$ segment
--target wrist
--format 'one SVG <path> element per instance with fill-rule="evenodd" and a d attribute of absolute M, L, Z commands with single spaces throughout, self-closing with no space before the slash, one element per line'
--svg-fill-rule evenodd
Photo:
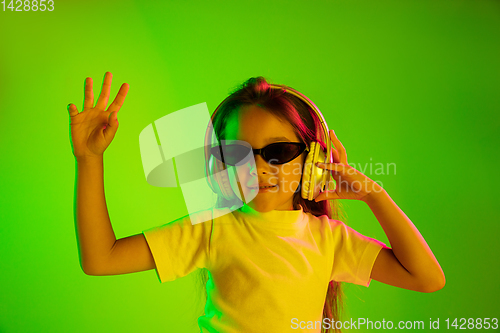
<path fill-rule="evenodd" d="M 75 156 L 75 157 L 77 164 L 87 164 L 98 163 L 102 163 L 103 159 L 103 155 L 86 155 L 84 156 Z"/>

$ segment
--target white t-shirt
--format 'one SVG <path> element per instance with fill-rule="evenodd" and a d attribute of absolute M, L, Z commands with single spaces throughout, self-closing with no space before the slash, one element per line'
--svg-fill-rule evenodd
<path fill-rule="evenodd" d="M 369 287 L 372 267 L 379 252 L 386 245 L 376 240 L 362 235 L 339 221 L 330 219 L 325 215 L 317 217 L 302 210 L 259 212 L 246 205 L 220 217 L 222 211 L 206 210 L 183 217 L 165 225 L 147 230 L 143 232 L 155 260 L 158 277 L 161 282 L 171 281 L 184 276 L 199 268 L 208 268 L 209 280 L 207 284 L 207 301 L 204 315 L 197 320 L 202 332 L 298 332 L 292 328 L 292 319 L 299 321 L 321 321 L 323 308 L 329 281 L 348 282 Z"/>

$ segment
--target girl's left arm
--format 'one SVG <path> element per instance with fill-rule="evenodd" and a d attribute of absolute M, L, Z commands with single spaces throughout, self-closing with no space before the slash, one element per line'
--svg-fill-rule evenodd
<path fill-rule="evenodd" d="M 384 283 L 403 288 L 423 292 L 433 292 L 442 289 L 445 284 L 445 276 L 437 260 L 421 234 L 411 221 L 384 190 L 378 193 L 374 192 L 366 196 L 363 201 L 367 203 L 382 227 L 393 249 L 385 248 L 381 250 L 372 268 L 371 277 L 376 280 Z"/>
<path fill-rule="evenodd" d="M 379 252 L 371 272 L 371 278 L 384 283 L 398 287 L 423 292 L 433 292 L 445 287 L 445 276 L 437 260 L 421 234 L 411 221 L 381 186 L 347 164 L 347 155 L 343 146 L 331 129 L 330 136 L 335 149 L 333 155 L 335 164 L 318 164 L 319 167 L 328 169 L 332 171 L 332 177 L 337 181 L 337 188 L 333 191 L 323 192 L 314 200 L 318 201 L 328 199 L 347 199 L 364 201 L 371 209 L 387 236 L 392 248 L 384 248 Z"/>

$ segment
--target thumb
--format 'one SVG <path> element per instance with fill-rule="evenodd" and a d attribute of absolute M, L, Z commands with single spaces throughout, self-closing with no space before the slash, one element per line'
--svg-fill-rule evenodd
<path fill-rule="evenodd" d="M 107 139 L 112 140 L 118 128 L 119 122 L 118 124 L 117 115 L 117 111 L 113 111 L 109 116 L 108 118 L 108 122 L 104 130 L 104 135 Z"/>
<path fill-rule="evenodd" d="M 79 114 L 79 113 L 76 106 L 73 107 L 73 105 L 71 102 L 67 107 L 70 117 L 73 117 Z"/>
<path fill-rule="evenodd" d="M 108 125 L 111 127 L 115 127 L 117 128 L 119 124 L 118 122 L 117 115 L 118 111 L 114 111 L 109 115 L 108 120 Z"/>
<path fill-rule="evenodd" d="M 328 200 L 341 199 L 335 190 L 331 191 L 328 191 L 322 192 L 313 200 L 317 202 L 325 200 Z"/>

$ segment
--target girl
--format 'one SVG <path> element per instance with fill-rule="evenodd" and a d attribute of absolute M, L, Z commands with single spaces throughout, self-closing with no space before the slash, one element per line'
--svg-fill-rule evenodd
<path fill-rule="evenodd" d="M 122 85 L 114 101 L 107 109 L 112 73 L 105 74 L 103 89 L 95 106 L 91 78 L 86 78 L 84 108 L 80 113 L 72 103 L 69 107 L 73 153 L 77 161 L 76 222 L 81 268 L 88 275 L 112 275 L 155 269 L 161 282 L 174 280 L 199 268 L 206 268 L 208 273 L 206 313 L 198 321 L 201 332 L 283 332 L 292 331 L 325 332 L 339 326 L 339 309 L 341 305 L 341 281 L 368 286 L 371 279 L 402 288 L 423 292 L 433 292 L 443 288 L 445 280 L 441 267 L 415 226 L 378 184 L 348 165 L 346 151 L 333 132 L 329 133 L 334 148 L 332 152 L 334 163 L 318 164 L 319 168 L 329 169 L 338 186 L 335 190 L 322 192 L 313 200 L 302 199 L 300 188 L 304 161 L 312 142 L 318 140 L 319 117 L 303 102 L 290 94 L 270 88 L 263 77 L 250 78 L 222 104 L 213 120 L 214 131 L 219 140 L 246 142 L 255 152 L 255 165 L 238 169 L 238 176 L 244 170 L 248 177 L 239 179 L 238 188 L 257 191 L 255 198 L 230 213 L 210 219 L 215 210 L 230 206 L 221 197 L 213 211 L 201 211 L 133 236 L 116 240 L 109 218 L 104 197 L 103 178 L 103 153 L 113 139 L 118 127 L 117 114 L 123 104 L 129 88 L 128 84 Z M 362 200 L 369 206 L 384 230 L 392 247 L 358 233 L 336 219 L 343 217 L 337 203 L 339 199 Z M 274 148 L 293 150 L 278 162 L 271 159 L 277 156 Z M 215 157 L 231 166 L 230 155 L 218 154 L 212 150 Z M 258 183 L 247 183 L 254 178 Z M 288 143 L 279 146 L 274 143 Z"/>

